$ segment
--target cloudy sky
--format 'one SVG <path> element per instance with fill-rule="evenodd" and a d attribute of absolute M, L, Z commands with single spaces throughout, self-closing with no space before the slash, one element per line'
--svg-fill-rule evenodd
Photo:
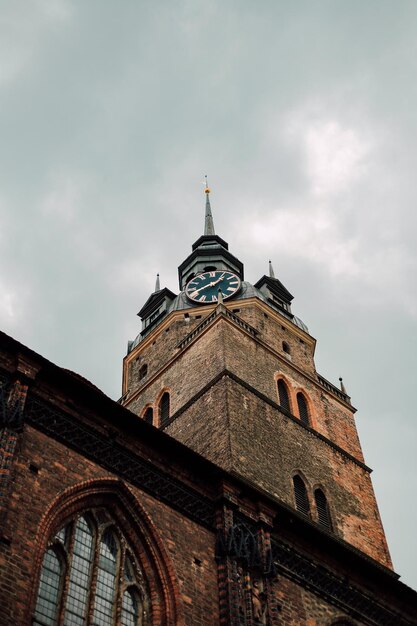
<path fill-rule="evenodd" d="M 417 180 L 417 3 L 413 0 L 308 0 L 288 1 L 162 0 L 147 2 L 135 0 L 3 0 L 0 4 L 0 318 L 3 330 L 58 364 L 81 373 L 117 400 L 121 392 L 121 364 L 128 342 L 141 328 L 136 314 L 152 290 L 158 270 L 163 285 L 177 291 L 177 268 L 203 230 L 204 174 L 209 176 L 216 229 L 245 264 L 246 278 L 253 283 L 266 272 L 271 257 L 277 275 L 295 296 L 293 309 L 318 340 L 316 363 L 319 372 L 336 384 L 341 374 L 358 412 L 357 423 L 368 464 L 375 469 L 373 479 L 396 570 L 404 582 L 417 589 L 417 555 L 415 546 L 417 473 L 416 460 L 417 418 L 414 397 L 417 344 L 416 222 Z"/>

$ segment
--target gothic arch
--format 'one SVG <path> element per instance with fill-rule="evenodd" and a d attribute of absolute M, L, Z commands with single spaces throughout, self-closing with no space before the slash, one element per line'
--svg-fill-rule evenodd
<path fill-rule="evenodd" d="M 311 518 L 311 513 L 312 509 L 311 502 L 311 491 L 309 483 L 303 472 L 299 470 L 295 470 L 292 474 L 291 482 L 292 502 L 295 509 Z"/>
<path fill-rule="evenodd" d="M 280 400 L 278 387 L 280 380 L 284 383 L 287 390 L 289 406 L 289 412 L 294 416 L 294 394 L 292 385 L 286 376 L 281 373 L 277 372 L 274 375 L 275 384 L 276 388 L 276 392 L 278 400 L 278 404 L 280 405 Z"/>
<path fill-rule="evenodd" d="M 97 507 L 104 507 L 109 509 L 120 531 L 126 538 L 143 570 L 148 583 L 152 608 L 152 626 L 183 626 L 184 622 L 180 605 L 180 594 L 173 567 L 157 531 L 151 519 L 128 486 L 121 480 L 109 478 L 85 481 L 67 489 L 54 499 L 44 514 L 40 522 L 35 541 L 36 550 L 31 577 L 33 582 L 30 600 L 28 607 L 27 623 L 31 623 L 31 616 L 35 606 L 41 568 L 44 554 L 47 549 L 54 532 L 56 532 L 76 515 Z"/>
<path fill-rule="evenodd" d="M 309 395 L 304 388 L 297 386 L 293 391 L 296 401 L 297 408 L 297 412 L 296 416 L 300 418 L 297 398 L 298 394 L 302 394 L 307 406 L 309 425 L 312 428 L 316 428 L 316 422 L 315 407 Z"/>
<path fill-rule="evenodd" d="M 172 407 L 172 398 L 173 396 L 171 388 L 167 387 L 163 387 L 158 394 L 155 400 L 154 407 L 154 425 L 161 429 L 161 423 L 160 408 L 161 402 L 166 393 L 169 397 L 170 406 L 169 410 L 170 416 L 173 414 Z"/>
<path fill-rule="evenodd" d="M 335 532 L 334 513 L 332 502 L 328 495 L 328 490 L 320 484 L 314 484 L 312 490 L 312 499 L 314 510 L 314 516 L 316 523 L 333 533 Z M 318 501 L 318 494 L 320 499 L 322 495 L 325 501 Z"/>
<path fill-rule="evenodd" d="M 143 419 L 149 423 L 151 423 L 148 416 L 150 416 L 150 410 L 152 413 L 152 424 L 154 424 L 155 418 L 155 409 L 153 404 L 151 403 L 147 403 L 143 408 L 140 414 L 141 419 Z"/>

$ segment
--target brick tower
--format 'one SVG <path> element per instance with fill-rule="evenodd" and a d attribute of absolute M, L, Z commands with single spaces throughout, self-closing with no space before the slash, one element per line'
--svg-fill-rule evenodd
<path fill-rule="evenodd" d="M 215 231 L 207 187 L 204 235 L 193 244 L 191 253 L 179 267 L 179 296 L 160 287 L 158 278 L 156 289 L 138 314 L 142 320 L 142 330 L 134 342 L 130 343 L 123 370 L 123 405 L 227 471 L 300 513 L 327 532 L 356 548 L 387 568 L 392 566 L 372 486 L 369 467 L 365 464 L 354 421 L 355 410 L 342 384 L 340 390 L 317 373 L 314 361 L 315 341 L 303 322 L 292 313 L 291 304 L 293 297 L 275 275 L 270 262 L 268 273 L 252 285 L 244 280 L 243 264 L 229 252 L 228 245 Z"/>

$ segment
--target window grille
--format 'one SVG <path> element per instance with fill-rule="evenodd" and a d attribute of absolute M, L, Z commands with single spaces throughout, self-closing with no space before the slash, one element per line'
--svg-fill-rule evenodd
<path fill-rule="evenodd" d="M 299 512 L 305 515 L 310 516 L 310 506 L 306 488 L 304 482 L 300 476 L 298 475 L 293 477 L 294 493 L 296 508 Z"/>
<path fill-rule="evenodd" d="M 281 378 L 278 382 L 278 389 L 279 403 L 282 408 L 289 412 L 291 412 L 290 407 L 289 397 L 287 387 L 285 383 Z"/>
<path fill-rule="evenodd" d="M 297 400 L 299 415 L 301 422 L 306 425 L 309 425 L 309 415 L 307 403 L 305 398 L 303 394 L 301 392 L 297 394 Z"/>
<path fill-rule="evenodd" d="M 104 508 L 78 516 L 57 532 L 52 539 L 52 544 L 46 551 L 43 560 L 35 610 L 32 623 L 33 626 L 138 626 L 148 626 L 151 622 L 149 606 L 149 595 L 142 575 L 132 556 L 124 538 L 114 525 L 108 513 L 103 518 Z"/>
<path fill-rule="evenodd" d="M 316 506 L 318 518 L 318 523 L 322 526 L 331 531 L 332 530 L 332 526 L 327 500 L 325 495 L 321 489 L 315 489 L 314 495 Z"/>
<path fill-rule="evenodd" d="M 170 416 L 170 396 L 168 392 L 165 392 L 162 397 L 160 401 L 159 407 L 160 417 L 160 423 L 161 427 L 165 426 Z"/>
<path fill-rule="evenodd" d="M 143 417 L 146 422 L 150 424 L 153 424 L 153 409 L 152 407 L 148 407 L 145 412 Z"/>
<path fill-rule="evenodd" d="M 54 626 L 56 622 L 62 575 L 62 565 L 54 549 L 51 548 L 46 551 L 43 561 L 35 613 L 36 617 L 32 626 Z"/>

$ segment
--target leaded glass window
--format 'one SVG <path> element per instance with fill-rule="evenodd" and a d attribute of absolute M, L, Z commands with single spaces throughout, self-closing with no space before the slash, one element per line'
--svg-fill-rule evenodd
<path fill-rule="evenodd" d="M 118 544 L 113 532 L 106 531 L 100 543 L 99 555 L 99 559 L 96 588 L 94 617 L 93 624 L 100 626 L 111 626 L 113 622 L 112 619 L 116 586 L 117 563 L 119 554 Z"/>
<path fill-rule="evenodd" d="M 105 509 L 97 509 L 77 516 L 54 533 L 43 559 L 35 611 L 32 626 L 121 626 L 145 626 L 150 624 L 150 610 L 148 589 L 140 569 L 127 542 L 109 514 Z"/>
<path fill-rule="evenodd" d="M 135 626 L 138 622 L 138 604 L 137 597 L 134 591 L 135 590 L 127 589 L 123 595 L 122 616 L 122 626 Z"/>
<path fill-rule="evenodd" d="M 40 581 L 35 614 L 34 626 L 54 626 L 56 622 L 58 607 L 62 575 L 62 564 L 54 549 L 51 548 L 46 551 L 43 561 Z"/>
<path fill-rule="evenodd" d="M 74 538 L 67 596 L 64 626 L 83 626 L 86 614 L 91 575 L 91 570 L 93 555 L 93 534 L 85 518 L 80 516 L 75 526 Z"/>

